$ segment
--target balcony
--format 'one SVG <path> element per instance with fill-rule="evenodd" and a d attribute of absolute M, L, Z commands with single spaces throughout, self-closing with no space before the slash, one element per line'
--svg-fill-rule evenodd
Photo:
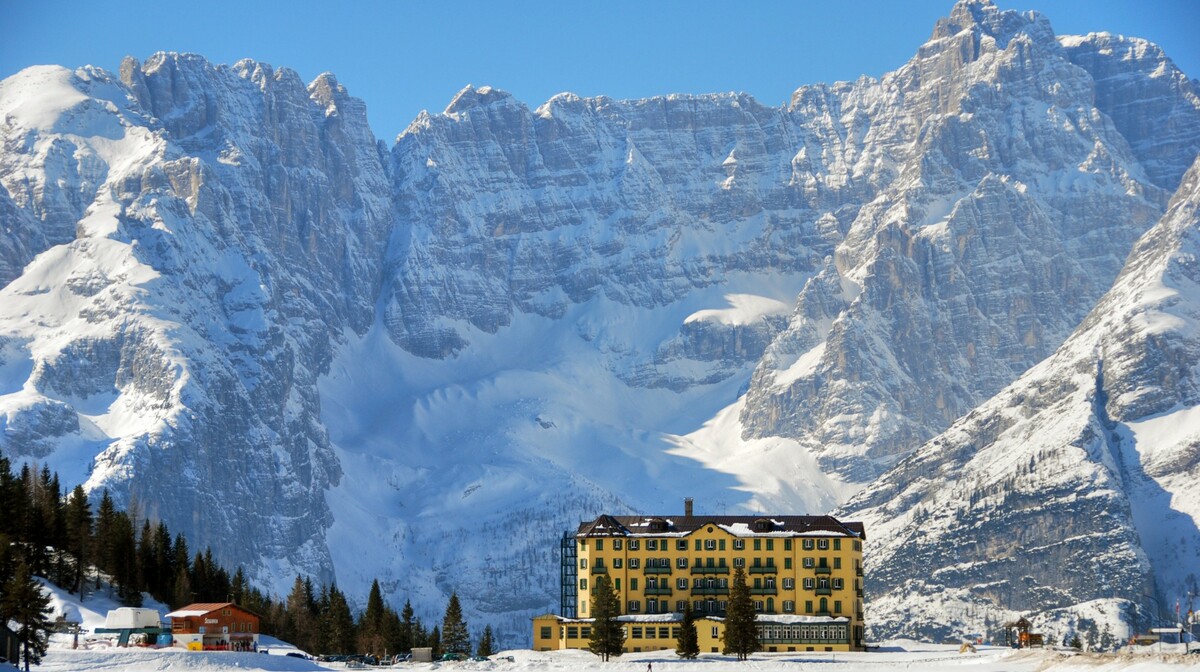
<path fill-rule="evenodd" d="M 647 586 L 644 592 L 645 595 L 651 595 L 668 596 L 672 594 L 672 588 L 669 586 L 663 586 L 651 587 Z"/>
<path fill-rule="evenodd" d="M 855 590 L 855 593 L 856 597 L 861 598 L 863 597 L 863 590 L 860 588 Z"/>
<path fill-rule="evenodd" d="M 817 611 L 814 616 L 821 617 L 825 617 L 829 618 L 833 617 L 832 612 L 828 611 Z"/>
<path fill-rule="evenodd" d="M 671 574 L 673 569 L 669 566 L 647 566 L 643 569 L 645 574 L 653 574 L 657 575 L 662 574 Z"/>
<path fill-rule="evenodd" d="M 690 570 L 690 574 L 729 574 L 730 570 L 728 566 L 712 567 L 693 566 Z"/>
<path fill-rule="evenodd" d="M 751 595 L 778 595 L 777 587 L 753 587 L 749 589 Z"/>
<path fill-rule="evenodd" d="M 831 568 L 827 566 L 818 566 L 813 568 L 815 573 L 819 575 L 827 575 L 831 574 Z"/>
<path fill-rule="evenodd" d="M 729 595 L 729 587 L 691 587 L 691 595 L 696 596 L 712 596 Z"/>
<path fill-rule="evenodd" d="M 597 574 L 607 574 L 609 569 L 605 566 L 591 566 L 590 573 L 594 575 Z"/>
<path fill-rule="evenodd" d="M 864 613 L 861 611 L 857 611 L 859 612 L 855 612 L 855 619 L 859 621 L 863 621 L 864 619 Z"/>
<path fill-rule="evenodd" d="M 748 570 L 748 574 L 773 574 L 777 573 L 777 567 L 773 565 L 769 565 L 765 566 L 751 566 Z"/>
<path fill-rule="evenodd" d="M 818 587 L 814 589 L 815 595 L 823 595 L 827 596 L 832 594 L 832 590 L 828 587 Z"/>
<path fill-rule="evenodd" d="M 863 575 L 863 571 L 862 567 L 857 567 L 856 566 L 855 571 L 856 576 L 862 577 Z"/>

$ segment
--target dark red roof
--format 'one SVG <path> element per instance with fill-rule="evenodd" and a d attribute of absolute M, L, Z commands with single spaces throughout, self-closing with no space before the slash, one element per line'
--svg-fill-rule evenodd
<path fill-rule="evenodd" d="M 594 520 L 581 523 L 576 536 L 591 537 L 630 536 L 684 536 L 710 524 L 726 527 L 746 526 L 749 536 L 819 536 L 823 532 L 833 536 L 850 536 L 865 540 L 865 528 L 861 522 L 853 521 L 842 522 L 830 516 L 763 515 L 737 516 L 682 515 L 674 516 L 613 516 L 604 514 Z"/>

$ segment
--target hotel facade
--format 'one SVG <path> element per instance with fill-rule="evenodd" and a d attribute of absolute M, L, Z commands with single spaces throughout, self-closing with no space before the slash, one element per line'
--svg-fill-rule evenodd
<path fill-rule="evenodd" d="M 759 637 L 764 651 L 849 651 L 864 650 L 862 545 L 866 535 L 861 523 L 839 521 L 829 516 L 792 516 L 780 515 L 724 516 L 693 515 L 691 500 L 686 500 L 683 516 L 604 516 L 582 523 L 574 535 L 565 535 L 562 544 L 562 613 L 534 618 L 534 649 L 586 648 L 590 634 L 590 596 L 597 577 L 608 576 L 620 600 L 628 651 L 674 649 L 683 609 L 690 604 L 696 617 L 702 652 L 718 652 L 722 649 L 723 624 L 734 569 L 743 568 L 757 614 Z"/>

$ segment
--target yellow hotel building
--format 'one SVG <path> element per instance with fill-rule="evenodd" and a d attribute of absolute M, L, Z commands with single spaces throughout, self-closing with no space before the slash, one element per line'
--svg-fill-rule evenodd
<path fill-rule="evenodd" d="M 590 634 L 589 597 L 596 576 L 608 575 L 621 601 L 626 638 L 625 651 L 648 651 L 675 648 L 681 613 L 689 601 L 695 614 L 702 653 L 722 650 L 723 620 L 734 569 L 743 567 L 756 609 L 760 642 L 764 651 L 864 651 L 862 545 L 866 535 L 861 523 L 839 521 L 829 516 L 693 516 L 691 500 L 686 500 L 684 516 L 603 516 L 581 524 L 574 537 L 563 538 L 563 615 L 550 614 L 534 618 L 534 649 L 586 648 Z"/>

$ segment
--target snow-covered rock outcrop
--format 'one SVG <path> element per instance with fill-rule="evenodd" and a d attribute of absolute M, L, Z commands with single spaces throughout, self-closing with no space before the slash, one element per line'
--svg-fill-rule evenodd
<path fill-rule="evenodd" d="M 927 632 L 947 634 L 991 629 L 1017 612 L 1069 612 L 1094 643 L 1119 644 L 1130 626 L 1151 627 L 1165 606 L 1198 589 L 1200 547 L 1200 209 L 1200 161 L 1183 178 L 1166 216 L 1137 243 L 1119 278 L 1071 337 L 1050 357 L 949 428 L 852 499 L 839 513 L 864 522 L 874 533 L 867 543 L 869 618 L 880 636 L 907 631 L 915 625 Z"/>

